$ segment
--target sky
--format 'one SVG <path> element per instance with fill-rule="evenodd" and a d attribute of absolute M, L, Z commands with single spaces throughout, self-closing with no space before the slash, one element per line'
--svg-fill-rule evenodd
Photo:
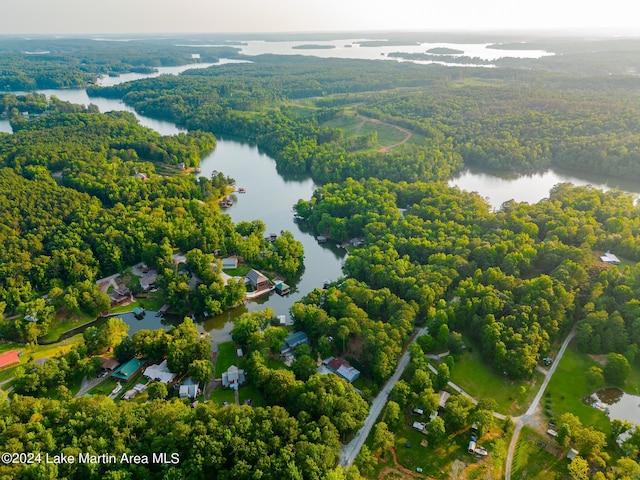
<path fill-rule="evenodd" d="M 0 34 L 183 33 L 194 32 L 205 33 L 363 31 L 396 30 L 426 31 L 539 30 L 595 30 L 621 34 L 640 33 L 640 3 L 635 0 L 502 0 L 106 0 L 0 0 Z"/>

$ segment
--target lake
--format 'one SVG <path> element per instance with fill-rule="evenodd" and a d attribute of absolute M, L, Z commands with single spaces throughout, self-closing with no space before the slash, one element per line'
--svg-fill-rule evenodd
<path fill-rule="evenodd" d="M 466 56 L 490 61 L 505 57 L 526 58 L 537 58 L 554 54 L 541 50 L 504 50 L 489 48 L 490 44 L 432 43 L 397 45 L 364 46 L 361 42 L 374 41 L 380 41 L 380 39 L 352 38 L 329 40 L 268 41 L 260 40 L 251 40 L 241 41 L 242 45 L 238 45 L 241 54 L 249 56 L 268 54 L 314 56 L 324 58 L 340 58 L 349 59 L 406 61 L 423 64 L 438 63 L 454 66 L 459 65 L 451 62 L 443 62 L 414 60 L 402 58 L 388 57 L 390 53 L 398 52 L 411 54 L 416 53 L 425 53 L 432 48 L 446 48 L 464 52 L 459 56 Z M 187 46 L 195 48 L 205 48 L 222 46 L 217 44 L 191 44 L 178 46 Z M 299 47 L 312 45 L 317 48 L 301 48 Z"/>
<path fill-rule="evenodd" d="M 478 192 L 495 210 L 499 209 L 504 202 L 511 200 L 533 204 L 549 196 L 550 189 L 557 184 L 569 182 L 577 186 L 591 185 L 604 191 L 616 189 L 632 193 L 636 196 L 640 195 L 640 182 L 619 178 L 582 172 L 572 172 L 559 169 L 549 169 L 545 171 L 531 174 L 501 173 L 478 168 L 468 168 L 448 182 L 450 186 L 456 186 L 464 190 Z"/>
<path fill-rule="evenodd" d="M 237 139 L 218 137 L 215 151 L 201 161 L 201 176 L 210 177 L 213 171 L 219 171 L 235 179 L 237 187 L 246 188 L 246 194 L 234 193 L 234 205 L 226 210 L 234 222 L 247 221 L 259 219 L 266 224 L 266 234 L 272 233 L 279 234 L 284 230 L 289 230 L 304 246 L 304 269 L 299 277 L 286 282 L 292 287 L 291 293 L 283 297 L 274 292 L 264 297 L 246 302 L 244 306 L 203 322 L 204 329 L 216 337 L 225 336 L 229 333 L 235 318 L 245 312 L 268 307 L 272 308 L 276 315 L 289 315 L 289 307 L 314 288 L 321 288 L 325 280 L 336 280 L 341 274 L 341 268 L 346 252 L 330 242 L 319 244 L 311 232 L 306 231 L 303 224 L 295 223 L 292 207 L 300 199 L 310 199 L 316 187 L 310 178 L 303 176 L 298 177 L 282 176 L 276 170 L 275 160 L 259 150 L 256 146 Z"/>

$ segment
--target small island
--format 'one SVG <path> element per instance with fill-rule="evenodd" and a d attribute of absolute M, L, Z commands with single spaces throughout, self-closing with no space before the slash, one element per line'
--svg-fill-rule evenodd
<path fill-rule="evenodd" d="M 444 47 L 437 47 L 429 49 L 425 52 L 429 54 L 444 55 L 461 55 L 465 52 L 461 50 Z"/>

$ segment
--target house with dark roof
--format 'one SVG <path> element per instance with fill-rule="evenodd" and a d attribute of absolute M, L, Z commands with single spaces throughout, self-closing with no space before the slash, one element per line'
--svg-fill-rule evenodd
<path fill-rule="evenodd" d="M 308 344 L 309 340 L 307 334 L 303 332 L 294 332 L 287 336 L 284 340 L 284 342 L 281 348 L 281 354 L 285 354 L 290 352 L 298 346 L 302 344 Z"/>
<path fill-rule="evenodd" d="M 259 291 L 267 289 L 270 287 L 269 279 L 260 272 L 254 269 L 252 269 L 247 273 L 246 278 L 248 281 L 256 291 Z"/>

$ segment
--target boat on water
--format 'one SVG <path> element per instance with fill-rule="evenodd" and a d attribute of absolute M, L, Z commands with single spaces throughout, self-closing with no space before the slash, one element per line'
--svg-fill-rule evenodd
<path fill-rule="evenodd" d="M 140 318 L 144 316 L 145 314 L 145 309 L 141 307 L 135 307 L 133 310 L 133 314 L 138 318 Z"/>
<path fill-rule="evenodd" d="M 240 194 L 246 193 L 246 189 L 241 187 L 237 189 L 238 193 L 242 193 Z"/>
<path fill-rule="evenodd" d="M 196 172 L 194 173 L 201 173 L 202 171 L 200 167 L 196 167 L 194 171 Z"/>

